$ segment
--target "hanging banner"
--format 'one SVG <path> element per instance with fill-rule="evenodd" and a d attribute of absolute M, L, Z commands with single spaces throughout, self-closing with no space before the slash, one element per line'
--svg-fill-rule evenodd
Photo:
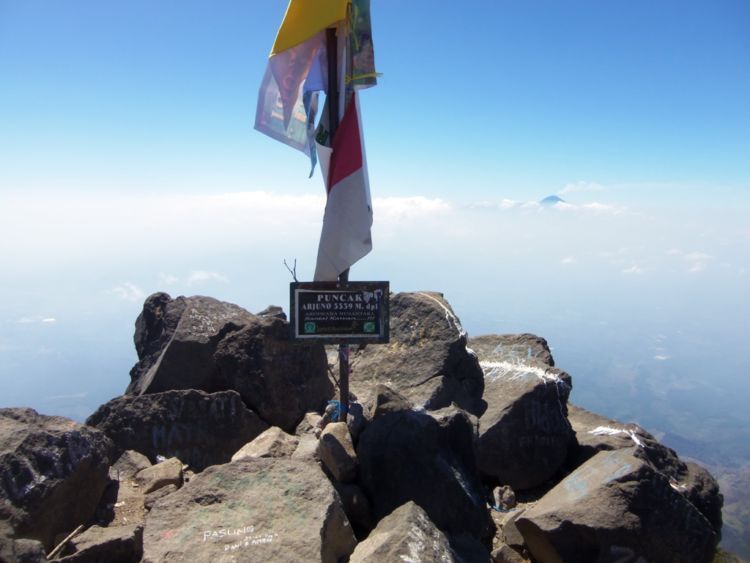
<path fill-rule="evenodd" d="M 384 343 L 389 342 L 389 282 L 299 282 L 290 284 L 291 339 L 299 341 L 314 340 L 329 344 Z"/>

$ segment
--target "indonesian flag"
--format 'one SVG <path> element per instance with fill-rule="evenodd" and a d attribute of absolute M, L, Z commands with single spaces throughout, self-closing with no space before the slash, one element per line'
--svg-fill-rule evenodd
<path fill-rule="evenodd" d="M 372 208 L 358 103 L 358 95 L 356 90 L 351 93 L 342 121 L 333 138 L 332 147 L 317 146 L 322 172 L 326 182 L 327 198 L 314 278 L 315 281 L 336 281 L 339 275 L 372 250 L 371 232 L 372 220 Z"/>
<path fill-rule="evenodd" d="M 257 130 L 308 155 L 314 168 L 317 159 L 323 176 L 327 197 L 314 279 L 318 281 L 336 281 L 339 275 L 371 250 L 372 211 L 357 90 L 374 86 L 376 81 L 370 19 L 370 0 L 289 0 L 288 8 L 274 44 L 258 97 L 255 125 Z M 327 92 L 328 78 L 327 29 L 336 28 L 336 58 L 338 107 L 330 107 L 331 93 Z M 318 104 L 318 94 L 321 90 L 327 94 L 326 107 L 317 129 L 315 124 Z M 339 125 L 332 137 L 328 118 L 333 113 L 339 118 Z"/>

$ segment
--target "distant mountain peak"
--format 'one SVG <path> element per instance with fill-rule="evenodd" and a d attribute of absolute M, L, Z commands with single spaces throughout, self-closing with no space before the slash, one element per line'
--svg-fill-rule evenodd
<path fill-rule="evenodd" d="M 556 195 L 550 195 L 540 200 L 539 204 L 546 206 L 552 206 L 558 203 L 565 203 L 565 201 L 560 197 Z"/>

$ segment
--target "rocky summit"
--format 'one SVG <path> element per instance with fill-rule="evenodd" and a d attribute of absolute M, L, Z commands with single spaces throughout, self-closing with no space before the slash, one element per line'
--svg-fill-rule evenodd
<path fill-rule="evenodd" d="M 0 562 L 95 562 L 384 561 L 494 563 L 712 562 L 721 535 L 723 499 L 716 481 L 707 470 L 679 456 L 638 425 L 619 422 L 568 404 L 574 378 L 555 364 L 546 340 L 531 334 L 468 336 L 448 301 L 438 292 L 416 292 L 391 295 L 391 341 L 385 345 L 370 345 L 352 352 L 351 413 L 346 423 L 337 420 L 336 355 L 319 344 L 290 342 L 287 316 L 276 306 L 255 314 L 209 297 L 176 297 L 161 292 L 148 297 L 135 323 L 136 364 L 123 380 L 124 394 L 102 405 L 83 424 L 21 408 L 0 409 Z"/>

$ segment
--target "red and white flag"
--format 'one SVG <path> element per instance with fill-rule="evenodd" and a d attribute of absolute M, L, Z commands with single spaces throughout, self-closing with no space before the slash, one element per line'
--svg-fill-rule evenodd
<path fill-rule="evenodd" d="M 343 117 L 332 140 L 332 147 L 317 145 L 319 158 L 327 192 L 327 199 L 314 278 L 315 281 L 336 281 L 339 275 L 372 250 L 371 230 L 372 222 L 372 209 L 357 93 L 355 89 L 350 95 Z"/>

